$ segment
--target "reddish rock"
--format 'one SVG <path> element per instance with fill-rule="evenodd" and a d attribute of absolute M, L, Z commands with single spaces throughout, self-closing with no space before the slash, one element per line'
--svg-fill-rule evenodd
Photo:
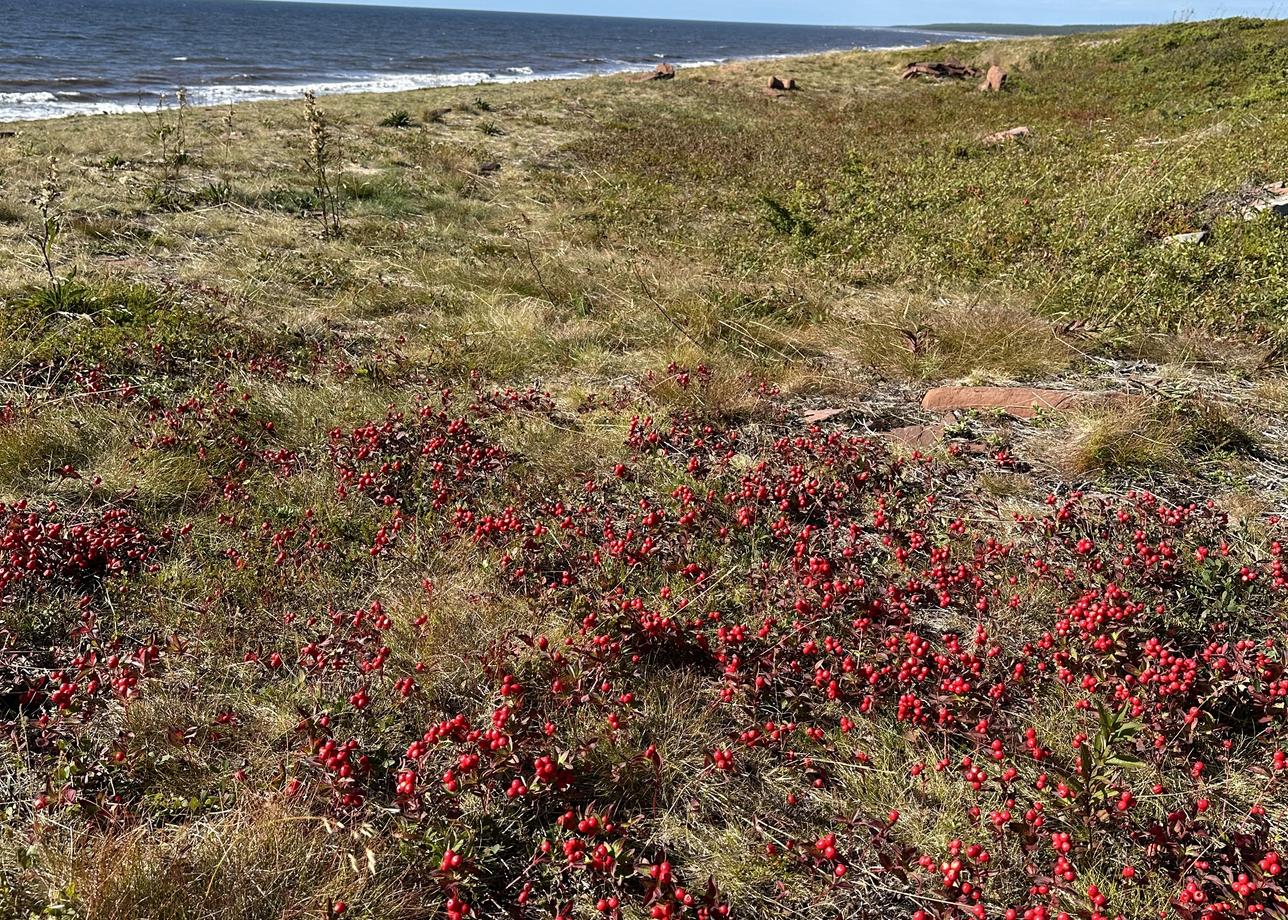
<path fill-rule="evenodd" d="M 920 449 L 931 447 L 940 440 L 946 427 L 941 423 L 927 425 L 913 425 L 900 427 L 884 432 L 884 436 L 908 447 Z"/>
<path fill-rule="evenodd" d="M 629 79 L 634 82 L 647 82 L 657 80 L 665 80 L 674 79 L 676 72 L 676 68 L 668 63 L 664 62 L 657 64 L 653 71 L 643 74 L 632 75 Z"/>
<path fill-rule="evenodd" d="M 1005 143 L 1031 136 L 1032 130 L 1026 126 L 1018 126 L 1013 128 L 998 132 L 985 136 L 982 140 L 983 144 L 992 145 Z"/>
<path fill-rule="evenodd" d="M 947 412 L 958 410 L 999 410 L 1020 418 L 1032 418 L 1038 410 L 1056 411 L 1069 410 L 1087 398 L 1088 394 L 1072 391 L 1018 387 L 976 387 L 949 386 L 934 388 L 927 392 L 921 406 L 928 411 Z"/>
<path fill-rule="evenodd" d="M 821 408 L 808 411 L 801 414 L 801 420 L 808 424 L 814 424 L 819 423 L 840 415 L 844 414 L 847 410 L 840 408 Z"/>
<path fill-rule="evenodd" d="M 1003 88 L 1007 79 L 1007 74 L 998 66 L 994 64 L 989 67 L 985 79 L 980 85 L 979 90 L 989 92 L 1000 92 Z"/>

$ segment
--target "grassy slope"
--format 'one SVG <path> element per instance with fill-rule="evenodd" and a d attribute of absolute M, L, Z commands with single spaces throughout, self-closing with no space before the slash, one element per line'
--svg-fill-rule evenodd
<path fill-rule="evenodd" d="M 1256 777 L 1283 731 L 1258 736 L 1226 711 L 1241 690 L 1215 679 L 1147 713 L 1168 747 L 1101 732 L 1150 762 L 1140 775 L 1105 765 L 1101 791 L 1131 787 L 1145 802 L 1139 828 L 1079 800 L 1041 832 L 988 836 L 968 809 L 1004 807 L 1008 794 L 979 796 L 954 770 L 907 778 L 908 763 L 981 754 L 991 734 L 900 722 L 895 688 L 862 718 L 855 697 L 816 702 L 781 673 L 767 696 L 720 673 L 739 644 L 696 621 L 666 640 L 615 618 L 632 595 L 660 616 L 674 591 L 754 631 L 773 617 L 763 667 L 810 637 L 866 647 L 847 607 L 837 621 L 792 605 L 813 590 L 767 505 L 743 538 L 719 499 L 701 511 L 702 537 L 686 536 L 682 488 L 738 491 L 750 469 L 873 470 L 873 496 L 836 498 L 832 524 L 870 520 L 881 493 L 904 540 L 917 531 L 960 548 L 991 536 L 1081 574 L 1064 585 L 990 559 L 946 609 L 928 595 L 880 626 L 943 646 L 983 625 L 1007 666 L 1028 660 L 1061 605 L 1119 575 L 1166 613 L 1126 628 L 1132 641 L 1159 635 L 1184 657 L 1223 637 L 1278 638 L 1283 593 L 1239 586 L 1237 566 L 1154 581 L 1116 570 L 1114 540 L 1133 542 L 1093 509 L 1056 536 L 1013 526 L 1013 515 L 1046 515 L 1046 494 L 1150 487 L 1177 501 L 1212 496 L 1229 516 L 1157 538 L 1185 548 L 1228 540 L 1241 564 L 1272 566 L 1268 510 L 1282 506 L 1288 222 L 1240 216 L 1249 188 L 1283 177 L 1288 25 L 1230 20 L 1094 36 L 950 46 L 941 53 L 1011 70 L 1007 93 L 897 79 L 907 53 L 846 54 L 682 72 L 674 81 L 631 85 L 620 78 L 325 99 L 344 236 L 319 239 L 302 104 L 255 104 L 186 113 L 181 157 L 166 163 L 156 115 L 29 124 L 0 143 L 0 501 L 29 503 L 6 518 L 9 544 L 40 547 L 5 571 L 0 672 L 16 689 L 0 698 L 0 815 L 0 911 L 116 917 L 319 916 L 341 898 L 361 917 L 422 916 L 465 898 L 481 916 L 504 916 L 526 878 L 545 917 L 565 902 L 587 917 L 598 897 L 621 896 L 626 917 L 682 901 L 668 885 L 527 864 L 561 811 L 616 814 L 621 865 L 673 863 L 688 885 L 747 917 L 965 910 L 971 898 L 915 866 L 952 858 L 955 840 L 986 842 L 997 859 L 972 870 L 991 907 L 1045 901 L 1081 910 L 1087 879 L 1113 892 L 1112 910 L 1139 917 L 1172 903 L 1196 870 L 1176 853 L 1144 855 L 1141 827 L 1207 796 L 1221 817 L 1202 844 L 1224 872 L 1250 868 L 1285 835 L 1282 790 Z M 866 433 L 929 420 L 917 403 L 927 384 L 962 379 L 1125 391 L 1144 399 L 1020 425 L 989 416 L 958 419 L 924 476 L 899 447 L 811 445 L 804 461 L 774 439 L 807 433 L 801 410 L 843 407 L 825 429 Z M 506 754 L 479 767 L 481 796 L 445 797 L 435 784 L 456 755 L 428 754 L 418 805 L 394 789 L 407 743 L 456 712 L 485 725 L 513 675 L 528 686 Z M 1019 685 L 992 716 L 1011 754 L 1032 727 L 1065 775 L 1075 732 L 1096 733 L 1075 686 Z M 51 154 L 60 161 L 55 286 L 38 266 L 32 205 Z M 314 756 L 327 736 L 373 758 L 360 805 Z M 1030 872 L 1051 873 L 1050 832 L 1073 833 L 1079 881 L 1048 897 L 1028 891 Z M 662 556 L 625 563 L 595 552 L 628 527 L 657 527 Z M 557 522 L 583 504 L 567 540 L 526 540 L 480 519 Z M 740 748 L 747 726 L 796 719 L 820 736 Z M 853 575 L 892 588 L 909 574 L 874 541 Z M 532 762 L 560 752 L 578 776 L 566 789 L 534 781 Z M 1121 656 L 1088 670 L 1108 689 L 1141 669 L 1124 637 Z M 782 848 L 839 832 L 851 874 L 840 884 L 822 848 Z M 1019 814 L 1032 799 L 1040 762 L 1017 750 Z M 1269 810 L 1248 856 L 1234 835 L 1254 802 Z M 982 699 L 925 688 L 925 699 L 978 718 Z M 1181 697 L 1214 713 L 1199 739 L 1185 733 Z M 805 89 L 778 99 L 760 90 L 771 71 L 791 73 Z M 568 643 L 569 666 L 524 644 L 539 632 Z M 1076 536 L 1105 541 L 1107 569 L 1084 567 Z M 520 807 L 499 799 L 515 775 L 539 790 Z M 992 148 L 981 137 L 1022 123 L 1030 139 Z M 1167 234 L 1210 229 L 1203 246 L 1164 245 Z M 57 523 L 89 526 L 89 549 L 51 530 Z M 556 675 L 586 689 L 579 704 L 547 688 Z M 465 869 L 434 872 L 447 846 L 467 854 Z M 636 660 L 602 652 L 595 635 L 623 641 Z M 904 813 L 896 831 L 867 830 L 894 806 Z M 1140 885 L 1117 884 L 1125 860 L 1143 864 Z M 847 572 L 837 543 L 808 549 Z M 379 127 L 392 109 L 408 110 L 413 127 Z M 65 709 L 47 695 L 62 680 L 76 687 Z M 602 715 L 622 711 L 628 727 L 605 732 Z M 721 770 L 713 753 L 737 749 L 735 770 Z M 1208 761 L 1212 780 L 1189 778 L 1194 759 Z M 670 526 L 637 521 L 652 506 Z"/>
<path fill-rule="evenodd" d="M 1041 25 L 1005 23 L 944 22 L 946 23 L 931 23 L 918 26 L 900 26 L 904 28 L 920 28 L 930 30 L 1013 37 L 1026 37 L 1083 34 L 1099 31 L 1112 31 L 1124 29 L 1125 25 L 1099 24 L 1088 23 L 1068 25 Z"/>

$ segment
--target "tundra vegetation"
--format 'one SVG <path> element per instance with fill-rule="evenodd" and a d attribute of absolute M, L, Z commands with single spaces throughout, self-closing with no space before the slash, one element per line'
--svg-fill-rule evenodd
<path fill-rule="evenodd" d="M 1288 168 L 1288 23 L 1234 19 L 1104 33 L 949 46 L 915 53 L 1008 71 L 1003 92 L 899 76 L 909 53 L 851 53 L 685 71 L 666 81 L 597 79 L 157 111 L 12 126 L 0 149 L 0 915 L 21 918 L 917 918 L 1287 918 L 1288 692 L 1284 523 L 1288 394 L 1288 219 L 1258 205 Z M 922 409 L 929 387 L 966 384 L 1076 393 L 1058 409 Z M 766 93 L 772 72 L 796 78 L 797 91 Z M 1023 125 L 1026 136 L 985 144 L 985 136 Z"/>

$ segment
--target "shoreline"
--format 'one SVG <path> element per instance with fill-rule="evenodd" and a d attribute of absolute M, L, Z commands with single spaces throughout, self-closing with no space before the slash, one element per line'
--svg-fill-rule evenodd
<path fill-rule="evenodd" d="M 309 89 L 319 96 L 393 95 L 398 93 L 477 86 L 505 86 L 544 82 L 564 82 L 649 72 L 646 64 L 638 63 L 591 72 L 575 71 L 544 73 L 522 73 L 523 67 L 506 68 L 516 72 L 507 74 L 479 71 L 466 71 L 448 74 L 377 74 L 364 81 L 360 78 L 285 84 L 267 84 L 261 87 L 208 85 L 184 88 L 189 94 L 189 105 L 193 108 L 210 108 L 260 102 L 281 102 L 297 100 Z M 965 44 L 983 41 L 1010 41 L 1014 37 L 993 35 L 931 32 L 918 34 L 943 34 L 944 42 L 882 46 L 856 46 L 777 54 L 740 56 L 684 62 L 659 57 L 658 62 L 674 63 L 678 71 L 736 64 L 832 56 L 840 54 L 896 52 L 935 47 L 941 44 Z M 93 110 L 15 117 L 0 114 L 0 124 L 6 127 L 79 118 L 129 116 L 154 112 L 159 102 L 166 108 L 174 108 L 174 91 L 163 94 L 140 94 L 139 102 L 132 104 L 105 102 Z M 45 91 L 25 95 L 43 95 L 55 97 L 55 101 L 33 105 L 56 104 L 56 94 Z M 210 98 L 222 92 L 228 92 L 228 98 Z"/>

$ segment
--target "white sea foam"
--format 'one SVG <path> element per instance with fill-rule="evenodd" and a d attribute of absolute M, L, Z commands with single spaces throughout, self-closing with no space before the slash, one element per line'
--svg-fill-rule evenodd
<path fill-rule="evenodd" d="M 26 103 L 44 103 L 57 101 L 57 97 L 51 92 L 40 91 L 36 92 L 18 92 L 0 93 L 0 106 L 19 105 Z"/>
<path fill-rule="evenodd" d="M 592 59 L 586 67 L 561 72 L 538 74 L 529 66 L 509 66 L 498 72 L 468 71 L 453 73 L 400 73 L 356 75 L 351 78 L 327 81 L 278 83 L 245 83 L 189 87 L 190 103 L 203 106 L 224 105 L 236 102 L 295 99 L 310 90 L 320 95 L 400 92 L 429 88 L 478 85 L 488 83 L 517 83 L 541 80 L 568 80 L 600 75 L 608 75 L 646 69 L 648 65 L 615 60 Z M 150 110 L 156 103 L 156 95 L 145 95 L 131 102 L 73 99 L 66 93 L 30 92 L 26 93 L 0 93 L 0 122 L 34 120 L 80 115 L 129 113 Z M 735 58 L 676 62 L 682 68 L 714 66 Z M 795 57 L 814 52 L 761 55 L 756 59 L 767 60 Z M 172 95 L 167 93 L 166 104 L 172 104 Z"/>
<path fill-rule="evenodd" d="M 348 80 L 270 84 L 238 84 L 195 87 L 189 90 L 189 98 L 195 105 L 222 105 L 232 102 L 294 98 L 299 98 L 305 91 L 312 91 L 320 95 L 331 95 L 369 92 L 386 93 L 436 87 L 474 85 L 494 79 L 490 74 L 479 70 L 447 74 L 386 74 Z"/>
<path fill-rule="evenodd" d="M 140 111 L 139 106 L 102 101 L 94 102 L 50 99 L 11 101 L 4 97 L 11 96 L 52 96 L 52 94 L 0 94 L 0 122 L 36 120 L 58 118 L 81 114 L 121 114 Z"/>
<path fill-rule="evenodd" d="M 405 92 L 418 89 L 500 83 L 528 82 L 543 79 L 572 79 L 611 71 L 607 68 L 538 75 L 529 67 L 514 67 L 495 74 L 483 71 L 431 74 L 379 74 L 342 80 L 261 84 L 249 83 L 189 87 L 188 97 L 191 104 L 202 106 L 224 105 L 236 102 L 299 98 L 306 90 L 322 95 Z M 78 101 L 48 92 L 0 93 L 0 122 L 44 119 L 89 114 L 114 114 L 151 109 L 157 97 L 149 94 L 134 102 Z"/>

